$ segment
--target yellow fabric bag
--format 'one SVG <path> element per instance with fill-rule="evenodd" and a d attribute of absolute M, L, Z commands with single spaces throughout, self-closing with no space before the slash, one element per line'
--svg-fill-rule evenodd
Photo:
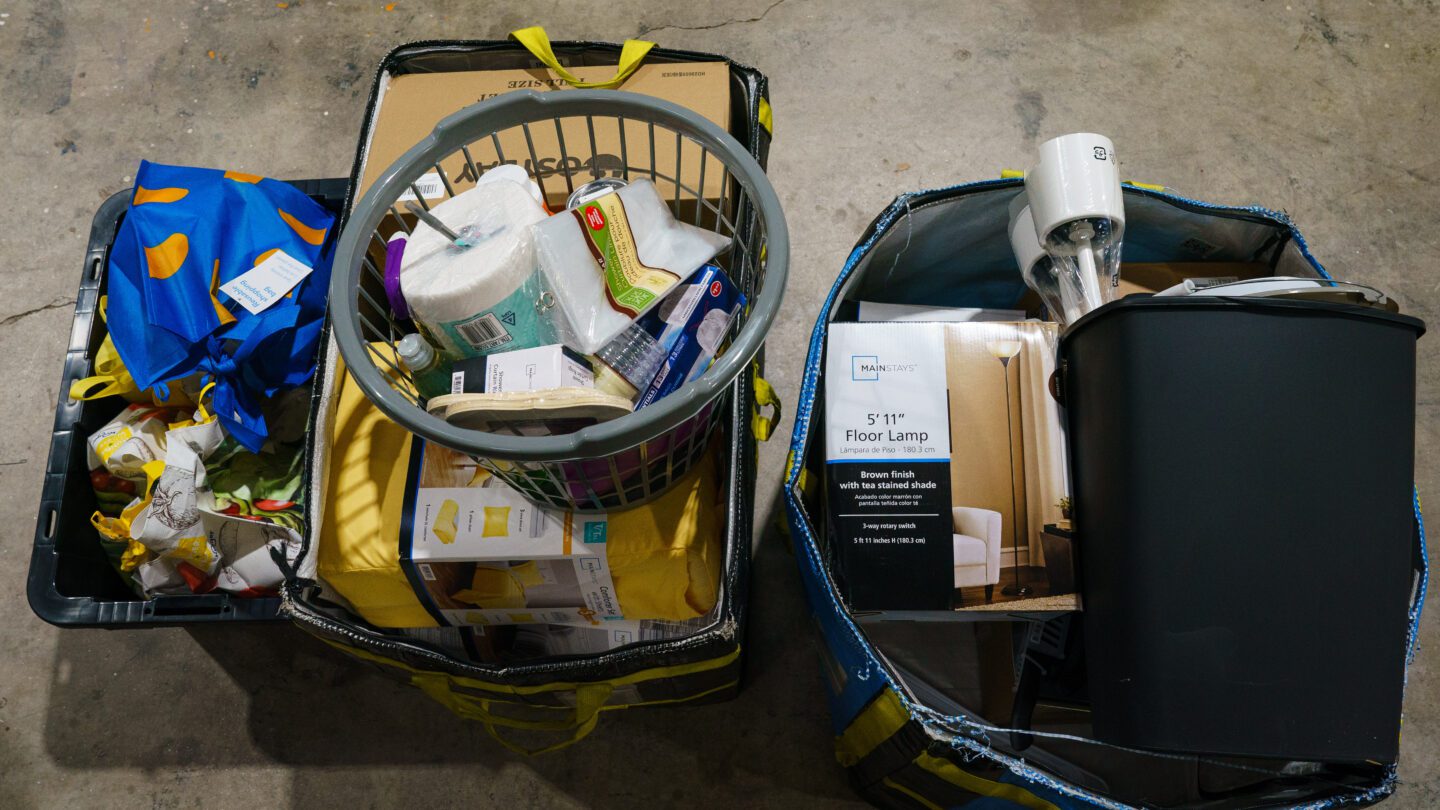
<path fill-rule="evenodd" d="M 621 512 L 609 513 L 607 560 L 620 606 L 627 618 L 677 620 L 696 618 L 707 614 L 718 598 L 720 573 L 723 569 L 723 538 L 725 519 L 720 502 L 723 497 L 716 472 L 715 448 L 724 442 L 712 442 L 706 457 L 672 489 L 650 504 Z"/>
<path fill-rule="evenodd" d="M 398 541 L 412 435 L 377 410 L 339 364 L 336 411 L 330 437 L 331 452 L 327 477 L 327 502 L 321 522 L 317 566 L 321 578 L 346 597 L 366 620 L 381 627 L 436 627 L 436 622 L 418 600 L 400 566 Z"/>
<path fill-rule="evenodd" d="M 337 400 L 327 484 L 328 502 L 322 519 L 317 563 L 320 577 L 343 596 L 362 617 L 379 627 L 433 627 L 437 625 L 414 591 L 399 561 L 400 528 L 412 434 L 382 415 L 342 369 L 338 370 Z M 608 514 L 607 558 L 617 599 L 627 619 L 685 620 L 706 615 L 717 601 L 724 562 L 722 493 L 713 450 L 688 476 L 660 498 L 639 508 Z M 471 590 L 491 592 L 498 586 L 486 581 Z"/>
<path fill-rule="evenodd" d="M 95 355 L 92 367 L 95 375 L 72 381 L 68 394 L 72 400 L 90 400 L 113 396 L 119 396 L 131 403 L 151 403 L 157 406 L 187 406 L 199 404 L 199 398 L 190 396 L 186 391 L 184 383 L 189 381 L 173 380 L 164 386 L 169 395 L 162 397 L 158 387 L 144 390 L 139 389 L 116 349 L 108 331 Z M 107 313 L 108 296 L 100 296 L 98 308 L 102 321 L 108 324 Z M 198 374 L 192 379 L 199 380 Z"/>

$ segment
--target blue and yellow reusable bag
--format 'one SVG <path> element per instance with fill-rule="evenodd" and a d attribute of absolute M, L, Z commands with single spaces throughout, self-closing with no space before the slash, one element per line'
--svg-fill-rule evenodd
<path fill-rule="evenodd" d="M 115 347 L 140 390 L 198 373 L 215 379 L 214 408 L 227 431 L 251 451 L 258 451 L 269 433 L 258 403 L 282 390 L 298 385 L 311 378 L 325 309 L 330 271 L 333 215 L 288 183 L 237 172 L 161 165 L 142 161 L 130 207 L 117 235 L 109 259 L 109 328 Z M 254 315 L 219 288 L 272 256 L 278 250 L 314 269 L 289 292 Z"/>

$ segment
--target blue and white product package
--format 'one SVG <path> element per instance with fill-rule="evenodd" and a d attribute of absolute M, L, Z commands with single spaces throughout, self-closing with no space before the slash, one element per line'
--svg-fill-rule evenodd
<path fill-rule="evenodd" d="M 688 282 L 668 298 L 658 309 L 667 326 L 659 339 L 662 346 L 671 341 L 666 359 L 637 404 L 637 408 L 644 407 L 677 390 L 685 383 L 697 378 L 708 369 L 736 318 L 745 305 L 745 297 L 719 266 L 706 264 Z"/>

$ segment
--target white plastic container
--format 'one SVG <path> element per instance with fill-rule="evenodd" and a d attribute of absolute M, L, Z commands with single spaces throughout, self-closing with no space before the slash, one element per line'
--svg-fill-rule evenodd
<path fill-rule="evenodd" d="M 1027 285 L 1038 294 L 1053 318 L 1063 325 L 1072 323 L 1083 314 L 1083 288 L 1078 279 L 1078 274 L 1065 272 L 1073 268 L 1056 263 L 1037 239 L 1033 218 L 1027 195 L 1022 192 L 1012 200 L 1009 209 L 1009 237 L 1021 274 Z"/>

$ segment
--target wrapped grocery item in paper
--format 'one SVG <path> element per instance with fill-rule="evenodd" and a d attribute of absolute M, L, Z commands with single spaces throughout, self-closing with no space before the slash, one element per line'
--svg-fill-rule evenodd
<path fill-rule="evenodd" d="M 547 297 L 553 297 L 560 315 L 561 338 L 573 349 L 592 355 L 652 308 L 676 286 L 730 244 L 728 237 L 676 221 L 651 181 L 641 178 L 614 192 L 581 203 L 578 207 L 546 219 L 535 226 L 535 245 Z"/>
<path fill-rule="evenodd" d="M 226 440 L 219 422 L 202 408 L 191 418 L 166 424 L 160 414 L 148 414 L 143 419 L 133 416 L 126 424 L 144 427 L 124 441 L 133 441 L 136 434 L 147 437 L 142 450 L 126 450 L 135 459 L 143 453 L 163 455 L 163 461 L 152 457 L 139 466 L 144 488 L 116 517 L 97 513 L 91 521 L 112 546 L 121 548 L 117 564 L 123 574 L 129 574 L 145 597 L 178 593 L 202 593 L 217 589 L 251 596 L 277 587 L 284 577 L 272 555 L 272 548 L 292 560 L 298 552 L 300 536 L 293 528 L 257 518 L 221 514 L 208 484 L 205 461 Z M 165 408 L 169 416 L 183 416 L 182 412 Z M 159 424 L 165 430 L 156 436 L 154 425 Z"/>
<path fill-rule="evenodd" d="M 227 516 L 201 509 L 198 524 L 199 536 L 183 539 L 169 550 L 160 552 L 137 567 L 137 576 L 146 597 L 170 593 L 204 593 L 215 590 L 249 596 L 272 592 L 283 580 L 283 573 L 275 563 L 274 553 L 293 563 L 299 552 L 300 537 L 294 530 L 271 523 Z"/>
<path fill-rule="evenodd" d="M 164 437 L 171 422 L 182 413 L 178 409 L 155 407 L 139 403 L 129 405 L 112 420 L 86 439 L 90 469 L 104 469 L 113 475 L 134 481 L 145 481 L 144 464 L 165 458 Z"/>

